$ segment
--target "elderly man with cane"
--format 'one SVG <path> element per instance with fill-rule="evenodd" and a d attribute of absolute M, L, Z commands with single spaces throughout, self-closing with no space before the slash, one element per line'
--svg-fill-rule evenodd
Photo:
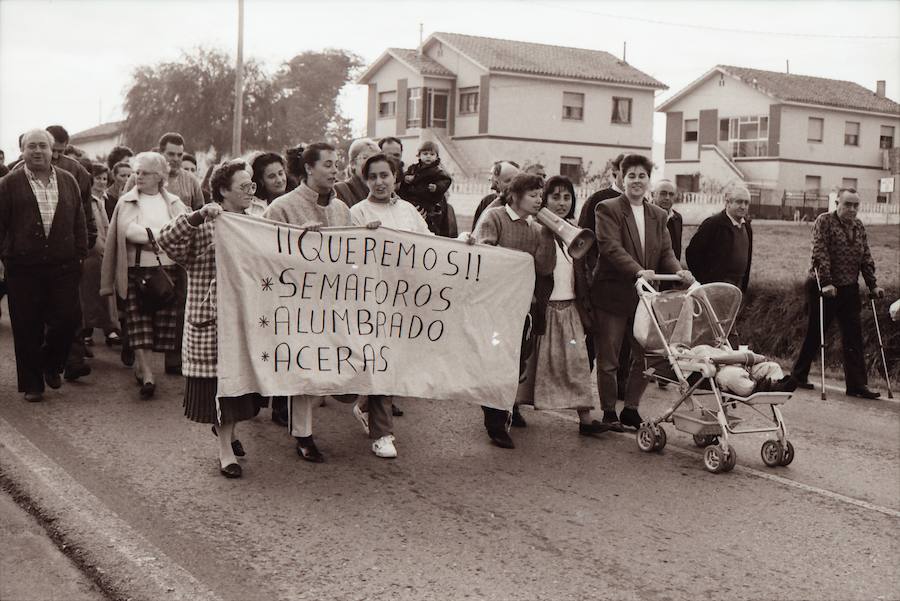
<path fill-rule="evenodd" d="M 862 275 L 872 298 L 883 298 L 885 292 L 877 286 L 874 262 L 871 256 L 864 224 L 856 217 L 860 200 L 854 188 L 842 188 L 839 192 L 837 209 L 833 212 L 821 214 L 815 221 L 813 231 L 813 247 L 809 277 L 806 284 L 809 317 L 806 336 L 793 368 L 793 375 L 801 388 L 813 389 L 808 379 L 811 364 L 818 350 L 823 348 L 823 339 L 832 321 L 837 318 L 841 331 L 846 389 L 847 395 L 867 399 L 877 399 L 881 394 L 868 389 L 860 319 L 861 305 L 859 293 L 858 278 Z M 820 308 L 818 316 L 815 308 L 818 304 Z"/>

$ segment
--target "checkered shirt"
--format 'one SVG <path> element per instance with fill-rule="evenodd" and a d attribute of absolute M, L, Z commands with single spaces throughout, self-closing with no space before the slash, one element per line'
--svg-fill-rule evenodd
<path fill-rule="evenodd" d="M 217 378 L 216 268 L 214 238 L 215 220 L 206 221 L 196 228 L 188 222 L 188 214 L 181 214 L 162 228 L 156 241 L 164 252 L 187 271 L 188 285 L 182 352 L 182 371 L 185 376 L 200 378 Z"/>
<path fill-rule="evenodd" d="M 43 225 L 45 236 L 49 237 L 52 224 L 59 198 L 56 171 L 56 167 L 51 167 L 49 183 L 46 187 L 26 165 L 24 169 L 36 199 Z"/>

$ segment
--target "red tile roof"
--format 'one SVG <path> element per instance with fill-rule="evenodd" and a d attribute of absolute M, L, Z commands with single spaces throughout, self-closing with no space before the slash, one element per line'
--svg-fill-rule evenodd
<path fill-rule="evenodd" d="M 91 139 L 116 136 L 124 129 L 125 121 L 115 121 L 101 124 L 97 126 L 76 133 L 69 136 L 72 143 Z"/>
<path fill-rule="evenodd" d="M 401 61 L 408 64 L 418 71 L 421 75 L 430 76 L 455 77 L 455 75 L 445 67 L 424 54 L 419 54 L 417 50 L 413 49 L 397 48 L 389 48 L 388 52 L 392 54 Z"/>
<path fill-rule="evenodd" d="M 900 115 L 900 104 L 886 97 L 879 97 L 874 92 L 854 82 L 746 68 L 718 64 L 717 68 L 739 78 L 744 82 L 784 101 L 804 103 L 842 108 L 895 114 Z"/>
<path fill-rule="evenodd" d="M 436 39 L 449 45 L 492 72 L 509 72 L 637 85 L 666 90 L 666 85 L 606 52 L 600 51 L 450 33 L 436 32 L 428 40 Z"/>

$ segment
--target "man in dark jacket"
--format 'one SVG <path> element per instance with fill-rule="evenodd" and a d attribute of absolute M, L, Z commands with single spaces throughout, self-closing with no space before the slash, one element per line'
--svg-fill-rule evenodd
<path fill-rule="evenodd" d="M 643 375 L 643 350 L 632 335 L 634 316 L 638 301 L 635 285 L 636 278 L 661 273 L 677 273 L 688 284 L 694 281 L 689 271 L 682 270 L 672 251 L 671 242 L 666 226 L 666 213 L 643 199 L 648 188 L 652 162 L 642 155 L 629 155 L 621 163 L 625 191 L 623 195 L 600 202 L 596 210 L 596 230 L 599 250 L 591 288 L 599 396 L 603 413 L 603 420 L 611 429 L 621 431 L 623 425 L 637 429 L 643 421 L 637 410 L 646 384 Z M 625 405 L 620 415 L 616 416 L 617 388 L 616 372 L 619 366 L 619 355 L 624 340 L 630 343 L 634 357 L 624 400 Z"/>
<path fill-rule="evenodd" d="M 745 187 L 738 187 L 726 193 L 726 206 L 723 211 L 704 220 L 691 240 L 686 251 L 687 265 L 699 282 L 705 284 L 711 282 L 728 282 L 738 287 L 746 294 L 749 281 L 753 244 L 752 227 L 746 219 L 750 202 L 750 193 Z"/>
<path fill-rule="evenodd" d="M 473 233 L 480 217 L 487 208 L 491 208 L 505 204 L 503 200 L 503 195 L 514 177 L 520 172 L 518 165 L 514 162 L 510 161 L 498 161 L 492 166 L 490 190 L 492 191 L 482 199 L 474 212 L 471 230 Z"/>
<path fill-rule="evenodd" d="M 668 217 L 666 225 L 670 235 L 672 246 L 676 259 L 680 260 L 682 255 L 682 243 L 683 221 L 681 214 L 673 209 L 676 193 L 675 187 L 671 180 L 663 179 L 658 182 L 654 192 L 653 200 L 654 204 L 667 212 Z"/>
<path fill-rule="evenodd" d="M 51 161 L 54 138 L 45 130 L 31 130 L 23 136 L 24 165 L 0 180 L 0 256 L 5 266 L 15 350 L 19 391 L 25 393 L 26 401 L 41 401 L 45 383 L 54 389 L 61 386 L 60 375 L 81 318 L 77 298 L 82 262 L 88 251 L 87 231 L 78 183 L 66 170 L 54 167 Z"/>

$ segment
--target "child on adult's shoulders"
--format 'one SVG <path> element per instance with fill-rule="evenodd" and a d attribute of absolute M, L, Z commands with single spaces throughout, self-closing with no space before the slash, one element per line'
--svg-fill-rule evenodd
<path fill-rule="evenodd" d="M 421 144 L 417 152 L 418 161 L 407 168 L 398 195 L 415 206 L 428 224 L 429 230 L 438 235 L 445 235 L 448 211 L 445 196 L 452 182 L 452 178 L 442 169 L 437 145 L 430 141 L 426 141 Z"/>

